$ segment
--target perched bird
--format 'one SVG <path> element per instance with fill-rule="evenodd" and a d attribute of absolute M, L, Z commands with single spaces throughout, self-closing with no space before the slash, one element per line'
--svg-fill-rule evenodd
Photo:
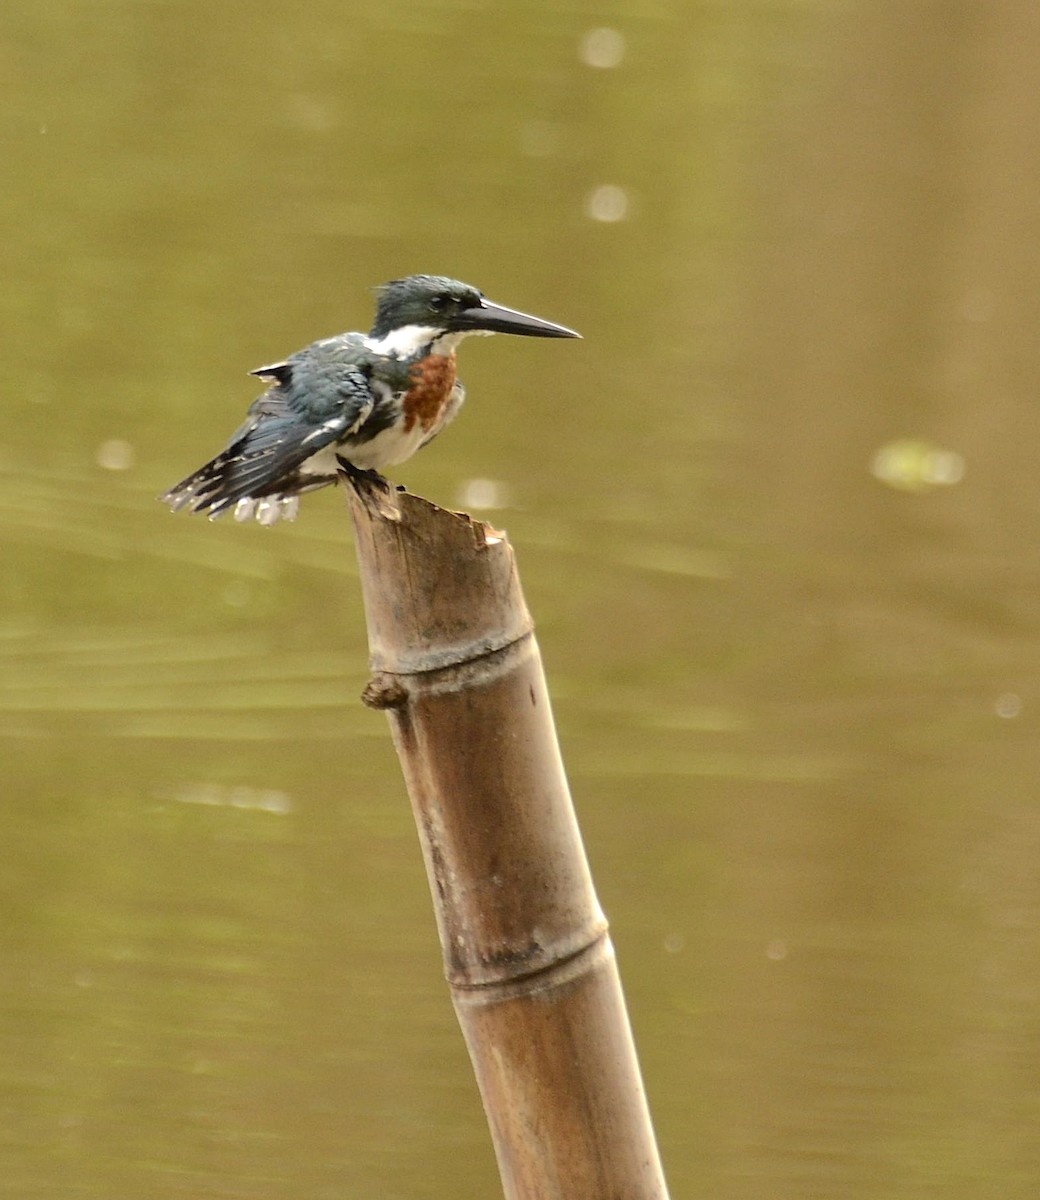
<path fill-rule="evenodd" d="M 504 333 L 539 337 L 578 338 L 571 329 L 492 303 L 478 289 L 452 278 L 419 274 L 390 282 L 379 289 L 375 321 L 369 334 L 350 332 L 319 340 L 284 360 L 251 371 L 271 385 L 249 408 L 246 420 L 219 455 L 159 497 L 174 510 L 186 507 L 216 518 L 231 508 L 240 522 L 255 517 L 262 525 L 296 517 L 300 494 L 336 482 L 338 471 L 384 483 L 378 471 L 403 462 L 432 439 L 456 416 L 465 396 L 456 374 L 456 347 L 465 336 Z"/>

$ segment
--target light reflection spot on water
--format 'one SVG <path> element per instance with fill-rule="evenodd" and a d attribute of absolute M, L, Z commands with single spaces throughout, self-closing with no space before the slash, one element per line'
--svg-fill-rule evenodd
<path fill-rule="evenodd" d="M 276 789 L 257 788 L 246 785 L 225 786 L 213 783 L 197 783 L 183 786 L 173 797 L 179 803 L 257 811 L 281 815 L 291 812 L 292 808 L 291 798 L 286 792 Z"/>
<path fill-rule="evenodd" d="M 920 492 L 943 486 L 948 486 L 961 482 L 965 471 L 965 459 L 955 451 L 941 448 L 926 441 L 906 438 L 895 440 L 879 448 L 871 461 L 871 472 L 879 481 L 899 490 Z"/>
<path fill-rule="evenodd" d="M 622 221 L 628 215 L 629 203 L 628 195 L 624 188 L 616 185 L 601 185 L 593 190 L 586 199 L 586 213 L 591 219 L 605 223 L 614 223 Z"/>
<path fill-rule="evenodd" d="M 626 47 L 625 38 L 618 30 L 607 27 L 601 27 L 588 30 L 579 43 L 579 58 L 584 64 L 600 69 L 609 69 L 617 67 L 623 60 Z"/>
<path fill-rule="evenodd" d="M 788 953 L 788 945 L 786 939 L 777 938 L 771 940 L 766 947 L 766 957 L 771 961 L 780 961 L 786 958 Z"/>
<path fill-rule="evenodd" d="M 512 501 L 508 487 L 500 481 L 486 478 L 473 478 L 463 482 L 458 491 L 458 506 L 468 509 L 498 509 L 508 507 Z"/>
<path fill-rule="evenodd" d="M 1010 692 L 999 695 L 995 705 L 995 711 L 997 716 L 1004 719 L 1013 719 L 1020 715 L 1022 708 L 1022 701 L 1019 695 Z"/>
<path fill-rule="evenodd" d="M 104 469 L 116 471 L 127 470 L 133 467 L 135 463 L 135 450 L 131 443 L 122 439 L 108 439 L 98 446 L 95 456 L 97 464 Z"/>

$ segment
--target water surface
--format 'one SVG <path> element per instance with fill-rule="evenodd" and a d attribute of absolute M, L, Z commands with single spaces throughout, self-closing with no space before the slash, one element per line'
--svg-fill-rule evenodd
<path fill-rule="evenodd" d="M 809 2 L 630 5 L 622 12 L 542 5 L 206 5 L 14 1 L 0 17 L 5 174 L 0 313 L 7 350 L 0 493 L 4 549 L 0 627 L 0 736 L 6 803 L 0 936 L 0 1191 L 13 1196 L 495 1196 L 498 1184 L 483 1117 L 447 996 L 414 831 L 382 717 L 359 705 L 367 650 L 348 522 L 333 491 L 307 497 L 297 525 L 268 531 L 168 515 L 153 496 L 217 450 L 254 394 L 244 372 L 322 335 L 368 324 L 371 285 L 414 269 L 455 273 L 509 304 L 582 329 L 583 344 L 497 339 L 462 348 L 468 407 L 442 440 L 396 472 L 409 487 L 447 505 L 491 492 L 501 505 L 482 514 L 510 530 L 549 672 L 566 760 L 595 876 L 611 923 L 674 1196 L 1032 1198 L 1040 1181 L 1040 895 L 1037 347 L 1039 21 L 1025 0 L 983 6 Z"/>

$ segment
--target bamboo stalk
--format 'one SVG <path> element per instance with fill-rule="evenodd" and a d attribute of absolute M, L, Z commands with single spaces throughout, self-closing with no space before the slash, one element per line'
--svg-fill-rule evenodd
<path fill-rule="evenodd" d="M 663 1200 L 667 1196 L 607 926 L 594 892 L 559 753 L 540 657 L 508 541 L 487 526 L 410 495 L 391 496 L 345 486 L 356 534 L 373 672 L 364 700 L 386 710 L 419 830 L 454 1007 L 475 1069 L 507 1200 Z"/>

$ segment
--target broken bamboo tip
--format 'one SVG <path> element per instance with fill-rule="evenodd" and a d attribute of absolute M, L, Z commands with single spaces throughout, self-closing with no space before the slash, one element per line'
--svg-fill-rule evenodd
<path fill-rule="evenodd" d="M 454 512 L 410 493 L 388 492 L 376 485 L 350 480 L 344 490 L 355 532 L 370 645 L 371 670 L 398 674 L 433 670 L 473 660 L 506 647 L 531 633 L 533 625 L 520 589 L 512 547 L 503 533 L 466 514 Z"/>

